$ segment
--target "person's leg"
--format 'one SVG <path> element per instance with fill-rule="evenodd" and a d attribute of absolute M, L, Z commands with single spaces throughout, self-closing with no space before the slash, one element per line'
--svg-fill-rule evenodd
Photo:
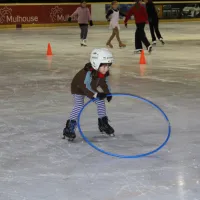
<path fill-rule="evenodd" d="M 114 129 L 110 126 L 108 122 L 108 118 L 106 114 L 106 112 L 105 101 L 103 100 L 96 100 L 95 102 L 97 106 L 98 118 L 99 116 L 98 120 L 98 124 L 100 132 L 104 132 L 109 135 L 112 136 L 114 136 Z"/>
<path fill-rule="evenodd" d="M 119 43 L 119 47 L 126 47 L 126 45 L 122 43 L 119 35 L 119 30 L 116 26 L 114 29 L 118 43 Z"/>
<path fill-rule="evenodd" d="M 105 101 L 103 100 L 99 100 L 95 101 L 95 102 L 97 106 L 98 117 L 101 118 L 105 117 L 106 116 L 106 112 Z"/>
<path fill-rule="evenodd" d="M 86 40 L 87 39 L 88 29 L 88 25 L 86 24 L 84 25 L 83 26 L 83 39 Z"/>
<path fill-rule="evenodd" d="M 74 120 L 77 121 L 78 115 L 80 111 L 84 105 L 84 100 L 85 96 L 83 95 L 73 94 L 74 102 L 74 108 L 73 108 L 69 118 L 70 120 Z"/>
<path fill-rule="evenodd" d="M 137 24 L 136 23 L 136 28 L 137 26 L 135 33 L 135 50 L 138 51 L 136 50 L 140 51 L 142 48 L 142 44 L 140 36 L 139 27 L 141 25 Z"/>
<path fill-rule="evenodd" d="M 83 37 L 83 45 L 86 46 L 87 45 L 86 42 L 88 31 L 88 24 L 84 24 L 82 25 Z"/>
<path fill-rule="evenodd" d="M 139 26 L 139 32 L 141 40 L 144 44 L 150 53 L 152 49 L 152 45 L 151 47 L 150 43 L 147 38 L 144 30 L 145 26 L 145 23 L 140 23 Z"/>
<path fill-rule="evenodd" d="M 81 31 L 80 34 L 80 39 L 83 40 L 83 25 L 81 24 L 79 24 L 80 30 Z"/>
<path fill-rule="evenodd" d="M 77 138 L 76 137 L 75 130 L 77 125 L 77 121 L 78 115 L 80 111 L 84 105 L 84 97 L 86 96 L 74 94 L 73 96 L 74 100 L 74 108 L 73 108 L 69 118 L 66 123 L 66 127 L 64 128 L 63 133 L 64 138 L 67 137 L 71 139 Z"/>
<path fill-rule="evenodd" d="M 106 44 L 108 46 L 111 48 L 113 48 L 113 44 L 112 46 L 111 42 L 115 36 L 116 34 L 113 28 L 112 34 Z"/>
<path fill-rule="evenodd" d="M 155 38 L 154 28 L 154 24 L 151 22 L 149 22 L 150 31 L 152 39 L 152 43 L 154 43 L 155 42 L 156 44 L 156 36 Z"/>
<path fill-rule="evenodd" d="M 157 19 L 154 23 L 154 27 L 157 38 L 160 40 L 161 37 L 162 39 L 162 37 L 159 30 L 159 23 Z"/>
<path fill-rule="evenodd" d="M 159 20 L 156 20 L 154 23 L 154 27 L 157 38 L 160 40 L 163 45 L 165 44 L 162 36 L 161 35 L 160 31 L 159 30 Z"/>

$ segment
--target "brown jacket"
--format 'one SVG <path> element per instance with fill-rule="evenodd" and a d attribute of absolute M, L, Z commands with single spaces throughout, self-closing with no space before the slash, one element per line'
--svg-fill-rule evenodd
<path fill-rule="evenodd" d="M 107 94 L 111 93 L 108 82 L 108 74 L 103 77 L 101 74 L 101 79 L 98 75 L 98 72 L 92 69 L 91 65 L 88 62 L 85 67 L 78 72 L 73 79 L 71 85 L 71 93 L 74 94 L 84 95 L 90 98 L 93 98 L 94 94 L 98 92 L 97 88 L 100 87 L 103 91 L 103 92 Z"/>

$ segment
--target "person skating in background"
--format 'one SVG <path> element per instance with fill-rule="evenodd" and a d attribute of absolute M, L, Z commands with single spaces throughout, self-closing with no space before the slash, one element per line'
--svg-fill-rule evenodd
<path fill-rule="evenodd" d="M 106 114 L 105 100 L 106 98 L 109 103 L 113 97 L 106 94 L 111 94 L 111 92 L 108 81 L 109 74 L 109 70 L 113 62 L 113 56 L 111 52 L 107 49 L 94 49 L 91 53 L 90 58 L 90 62 L 86 64 L 84 68 L 79 71 L 74 77 L 71 83 L 71 92 L 73 96 L 74 100 L 74 107 L 71 113 L 69 118 L 66 123 L 66 126 L 63 131 L 63 136 L 69 138 L 70 141 L 76 138 L 75 129 L 76 129 L 78 116 L 80 112 L 84 105 L 84 98 L 87 97 L 91 99 L 98 98 L 95 102 L 97 106 L 98 116 L 98 124 L 100 132 L 104 132 L 110 136 L 114 136 L 114 129 L 110 126 L 108 122 L 108 118 Z M 104 91 L 100 93 L 97 89 L 99 87 Z"/>
<path fill-rule="evenodd" d="M 147 24 L 148 22 L 148 15 L 146 9 L 144 5 L 142 5 L 140 0 L 136 0 L 135 4 L 134 5 L 128 12 L 124 21 L 125 26 L 127 27 L 127 23 L 131 16 L 134 15 L 136 25 L 135 40 L 135 51 L 140 53 L 143 48 L 142 49 L 142 44 L 143 42 L 145 46 L 150 54 L 152 50 L 152 46 L 150 43 L 147 38 L 144 30 L 146 22 Z"/>
<path fill-rule="evenodd" d="M 68 21 L 71 22 L 71 20 L 74 16 L 78 16 L 78 20 L 79 26 L 81 30 L 80 36 L 81 42 L 81 46 L 87 46 L 86 42 L 88 31 L 88 21 L 90 24 L 90 26 L 93 26 L 93 23 L 89 9 L 87 7 L 86 1 L 82 0 L 84 1 L 81 1 L 81 6 L 77 8 L 73 14 L 68 18 Z"/>
<path fill-rule="evenodd" d="M 148 15 L 149 24 L 152 40 L 152 44 L 155 45 L 156 45 L 156 38 L 157 35 L 157 37 L 162 44 L 164 45 L 165 44 L 162 36 L 161 35 L 161 34 L 159 30 L 159 20 L 157 12 L 154 4 L 152 0 L 147 0 L 146 7 L 146 8 Z M 155 37 L 155 32 L 156 34 L 156 35 Z"/>
<path fill-rule="evenodd" d="M 118 6 L 118 2 L 116 1 L 112 1 L 111 6 L 112 6 L 110 10 L 108 12 L 106 16 L 106 18 L 109 22 L 110 20 L 110 29 L 112 29 L 112 34 L 106 44 L 108 47 L 113 48 L 113 44 L 112 46 L 111 41 L 114 39 L 115 35 L 119 44 L 119 47 L 126 47 L 126 45 L 122 43 L 122 42 L 119 35 L 120 26 L 119 25 L 119 15 L 125 16 L 124 14 L 120 12 Z"/>

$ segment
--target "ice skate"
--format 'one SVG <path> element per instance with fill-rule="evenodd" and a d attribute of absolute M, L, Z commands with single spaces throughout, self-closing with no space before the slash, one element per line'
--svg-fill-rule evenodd
<path fill-rule="evenodd" d="M 160 38 L 159 40 L 164 46 L 165 43 L 163 39 L 164 38 Z"/>
<path fill-rule="evenodd" d="M 86 41 L 87 40 L 81 40 L 81 44 L 80 42 L 81 46 L 87 46 Z"/>
<path fill-rule="evenodd" d="M 87 46 L 86 41 L 86 39 L 84 39 L 82 43 L 84 45 L 82 46 Z"/>
<path fill-rule="evenodd" d="M 151 54 L 152 50 L 152 45 L 149 45 L 148 50 L 149 54 Z"/>
<path fill-rule="evenodd" d="M 152 45 L 156 46 L 156 41 L 152 41 Z"/>
<path fill-rule="evenodd" d="M 119 44 L 120 49 L 121 48 L 125 48 L 127 46 L 121 42 Z"/>
<path fill-rule="evenodd" d="M 134 49 L 134 54 L 141 54 L 141 53 L 143 49 L 136 49 L 135 51 Z"/>
<path fill-rule="evenodd" d="M 106 43 L 106 46 L 109 48 L 113 48 L 113 45 L 110 43 Z"/>
<path fill-rule="evenodd" d="M 76 121 L 74 120 L 67 120 L 66 126 L 63 131 L 63 138 L 64 140 L 66 136 L 68 139 L 68 141 L 73 141 L 76 137 L 75 131 L 76 125 Z"/>
<path fill-rule="evenodd" d="M 98 123 L 99 129 L 101 133 L 105 132 L 106 134 L 112 137 L 116 136 L 114 134 L 114 130 L 108 123 L 108 119 L 106 115 L 105 117 L 101 118 L 98 119 Z"/>

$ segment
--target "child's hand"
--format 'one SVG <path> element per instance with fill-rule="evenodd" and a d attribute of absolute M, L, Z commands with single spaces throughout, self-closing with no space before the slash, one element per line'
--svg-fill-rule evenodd
<path fill-rule="evenodd" d="M 93 26 L 93 22 L 94 21 L 90 20 L 90 26 Z"/>
<path fill-rule="evenodd" d="M 107 96 L 107 100 L 109 103 L 112 99 L 112 98 L 111 94 L 107 94 L 111 96 Z"/>
<path fill-rule="evenodd" d="M 98 99 L 99 97 L 99 100 L 102 100 L 106 98 L 107 96 L 107 94 L 103 93 L 98 93 L 97 96 Z"/>
<path fill-rule="evenodd" d="M 71 19 L 73 18 L 69 17 L 68 20 L 68 22 L 71 22 Z"/>

